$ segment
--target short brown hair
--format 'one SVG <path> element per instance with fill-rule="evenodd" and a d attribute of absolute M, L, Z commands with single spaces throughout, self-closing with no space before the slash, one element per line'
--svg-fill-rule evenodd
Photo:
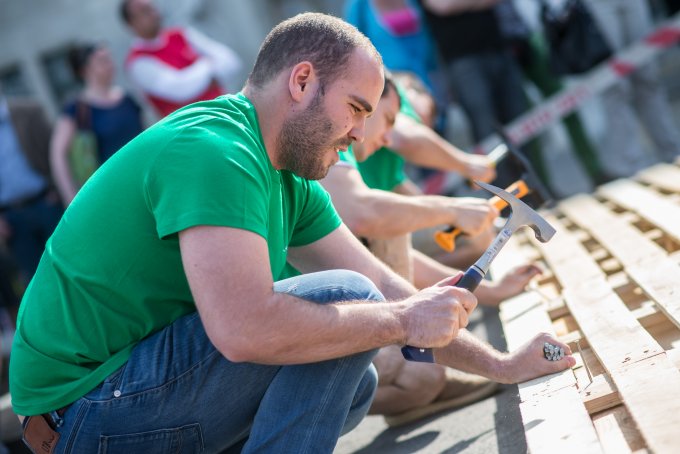
<path fill-rule="evenodd" d="M 302 61 L 312 62 L 322 84 L 330 83 L 344 74 L 350 56 L 356 48 L 365 48 L 375 55 L 377 61 L 382 62 L 380 55 L 367 37 L 351 25 L 339 18 L 319 13 L 303 13 L 281 22 L 267 35 L 260 49 L 253 69 L 247 82 L 259 88 L 272 79 L 281 71 Z"/>
<path fill-rule="evenodd" d="M 119 12 L 120 16 L 125 23 L 129 25 L 131 20 L 130 4 L 130 0 L 124 0 L 120 3 L 119 8 Z"/>

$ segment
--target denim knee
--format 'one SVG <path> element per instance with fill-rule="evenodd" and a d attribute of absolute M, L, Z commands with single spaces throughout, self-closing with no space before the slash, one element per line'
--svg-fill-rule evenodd
<path fill-rule="evenodd" d="M 363 275 L 354 271 L 346 270 L 331 270 L 306 274 L 273 283 L 276 292 L 288 293 L 304 299 L 320 303 L 330 303 L 342 301 L 359 300 L 384 301 L 384 297 L 372 281 Z"/>
<path fill-rule="evenodd" d="M 356 295 L 356 299 L 366 299 L 374 301 L 385 301 L 384 297 L 373 282 L 365 276 L 357 272 L 349 270 L 336 270 L 340 282 L 343 282 L 347 292 Z"/>

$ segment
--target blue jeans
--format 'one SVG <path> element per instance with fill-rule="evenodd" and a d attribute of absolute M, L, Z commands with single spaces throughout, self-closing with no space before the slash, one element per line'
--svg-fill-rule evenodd
<path fill-rule="evenodd" d="M 339 436 L 355 427 L 367 413 L 377 385 L 377 374 L 371 363 L 377 349 L 323 362 L 286 366 L 277 366 L 230 362 L 217 351 L 207 337 L 198 314 L 193 312 L 139 343 L 126 364 L 108 377 L 101 385 L 71 405 L 60 419 L 60 438 L 55 453 L 214 453 L 230 451 L 257 452 L 332 452 Z M 274 283 L 275 291 L 287 293 L 321 304 L 356 299 L 382 301 L 384 297 L 366 277 L 350 271 L 336 270 L 299 276 Z"/>

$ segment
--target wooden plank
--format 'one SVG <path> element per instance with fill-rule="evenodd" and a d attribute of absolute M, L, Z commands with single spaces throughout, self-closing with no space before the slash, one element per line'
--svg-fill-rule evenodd
<path fill-rule="evenodd" d="M 598 453 L 602 452 L 594 427 L 586 409 L 581 401 L 574 376 L 570 369 L 561 372 L 519 384 L 520 405 L 528 447 L 531 452 L 570 453 L 577 452 Z M 528 341 L 538 332 L 542 331 L 554 334 L 550 320 L 545 311 L 541 295 L 535 292 L 528 292 L 517 296 L 501 304 L 500 311 L 509 351 L 515 350 Z"/>
<path fill-rule="evenodd" d="M 600 280 L 605 279 L 605 275 L 591 258 L 581 243 L 568 233 L 567 229 L 552 215 L 548 215 L 544 217 L 557 231 L 551 241 L 543 244 L 532 238 L 532 242 L 540 248 L 546 261 L 563 287 L 579 285 L 593 279 Z"/>
<path fill-rule="evenodd" d="M 595 426 L 602 445 L 605 452 L 617 454 L 621 454 L 637 452 L 645 453 L 649 452 L 646 448 L 645 443 L 636 426 L 634 421 L 626 410 L 624 406 L 619 406 L 612 409 L 593 416 L 593 422 Z"/>
<path fill-rule="evenodd" d="M 581 371 L 576 367 L 585 360 L 575 353 L 574 357 L 578 357 L 577 366 L 573 368 L 576 375 L 577 370 L 583 380 L 579 379 L 579 383 L 586 381 L 584 386 L 579 385 L 581 398 L 589 414 L 598 413 L 623 403 L 622 399 L 615 384 L 612 381 L 608 374 L 604 373 L 592 377 L 592 381 L 588 378 L 585 369 Z M 680 353 L 675 349 L 670 349 L 666 354 L 670 362 L 680 370 Z"/>
<path fill-rule="evenodd" d="M 618 405 L 622 403 L 622 399 L 616 387 L 607 374 L 601 374 L 594 377 L 591 383 L 580 391 L 580 395 L 589 414 L 597 413 Z"/>
<path fill-rule="evenodd" d="M 619 180 L 600 186 L 597 193 L 627 209 L 631 210 L 637 213 L 642 217 L 663 230 L 677 241 L 680 241 L 680 224 L 677 219 L 680 219 L 680 205 L 671 202 L 661 197 L 653 191 L 629 180 Z"/>
<path fill-rule="evenodd" d="M 565 301 L 598 358 L 611 377 L 649 447 L 656 452 L 668 452 L 677 447 L 677 429 L 680 425 L 680 373 L 668 359 L 664 350 L 633 316 L 607 283 L 597 266 L 585 249 L 555 217 L 549 220 L 558 231 L 552 241 L 544 245 L 538 244 L 564 288 Z"/>
<path fill-rule="evenodd" d="M 660 354 L 665 351 L 634 317 L 622 301 L 604 281 L 590 281 L 588 285 L 565 289 L 564 295 L 566 303 L 592 348 L 606 369 L 611 372 L 619 369 L 628 363 L 635 362 Z"/>
<path fill-rule="evenodd" d="M 643 290 L 648 295 L 655 301 L 660 308 L 673 323 L 680 328 L 680 294 L 679 290 L 680 280 L 680 265 L 676 262 L 668 258 L 645 266 L 639 265 L 627 267 L 627 271 Z"/>
<path fill-rule="evenodd" d="M 603 452 L 593 425 L 585 408 L 581 402 L 575 387 L 567 387 L 556 391 L 547 398 L 527 401 L 520 404 L 526 435 L 528 450 L 533 453 L 561 453 L 565 454 L 582 453 L 599 453 Z"/>
<path fill-rule="evenodd" d="M 590 196 L 581 195 L 560 203 L 560 209 L 575 223 L 585 229 L 616 258 L 624 265 L 628 276 L 640 286 L 649 297 L 653 299 L 669 318 L 680 328 L 680 294 L 677 290 L 680 279 L 680 267 L 676 261 L 667 257 L 666 252 L 654 242 L 642 236 L 638 230 L 612 213 Z"/>
<path fill-rule="evenodd" d="M 640 362 L 631 364 L 624 369 L 611 376 L 625 400 L 626 405 L 652 452 L 661 453 L 677 453 L 679 448 L 678 425 L 680 418 L 680 371 L 671 363 L 666 354 L 662 353 L 656 357 L 650 358 Z"/>
<path fill-rule="evenodd" d="M 636 176 L 636 178 L 648 184 L 670 192 L 680 193 L 680 167 L 669 164 L 662 163 L 640 171 Z"/>
<path fill-rule="evenodd" d="M 560 204 L 560 210 L 573 222 L 586 230 L 617 259 L 626 266 L 649 260 L 666 258 L 667 253 L 655 243 L 642 237 L 639 231 L 619 216 L 611 212 L 590 195 L 579 195 L 568 199 Z"/>

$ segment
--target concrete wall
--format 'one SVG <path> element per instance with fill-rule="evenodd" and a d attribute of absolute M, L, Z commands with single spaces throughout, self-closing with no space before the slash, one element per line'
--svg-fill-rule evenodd
<path fill-rule="evenodd" d="M 59 111 L 58 102 L 51 88 L 42 62 L 44 57 L 66 47 L 70 43 L 82 40 L 105 40 L 109 45 L 118 68 L 117 82 L 130 89 L 121 67 L 132 37 L 118 16 L 119 0 L 0 0 L 0 74 L 11 67 L 18 66 L 29 92 L 43 103 L 52 117 Z M 267 32 L 279 21 L 301 11 L 321 11 L 339 15 L 343 1 L 323 0 L 155 0 L 167 24 L 191 25 L 235 50 L 244 60 L 244 69 L 239 82 L 243 82 L 253 63 L 260 44 Z"/>

